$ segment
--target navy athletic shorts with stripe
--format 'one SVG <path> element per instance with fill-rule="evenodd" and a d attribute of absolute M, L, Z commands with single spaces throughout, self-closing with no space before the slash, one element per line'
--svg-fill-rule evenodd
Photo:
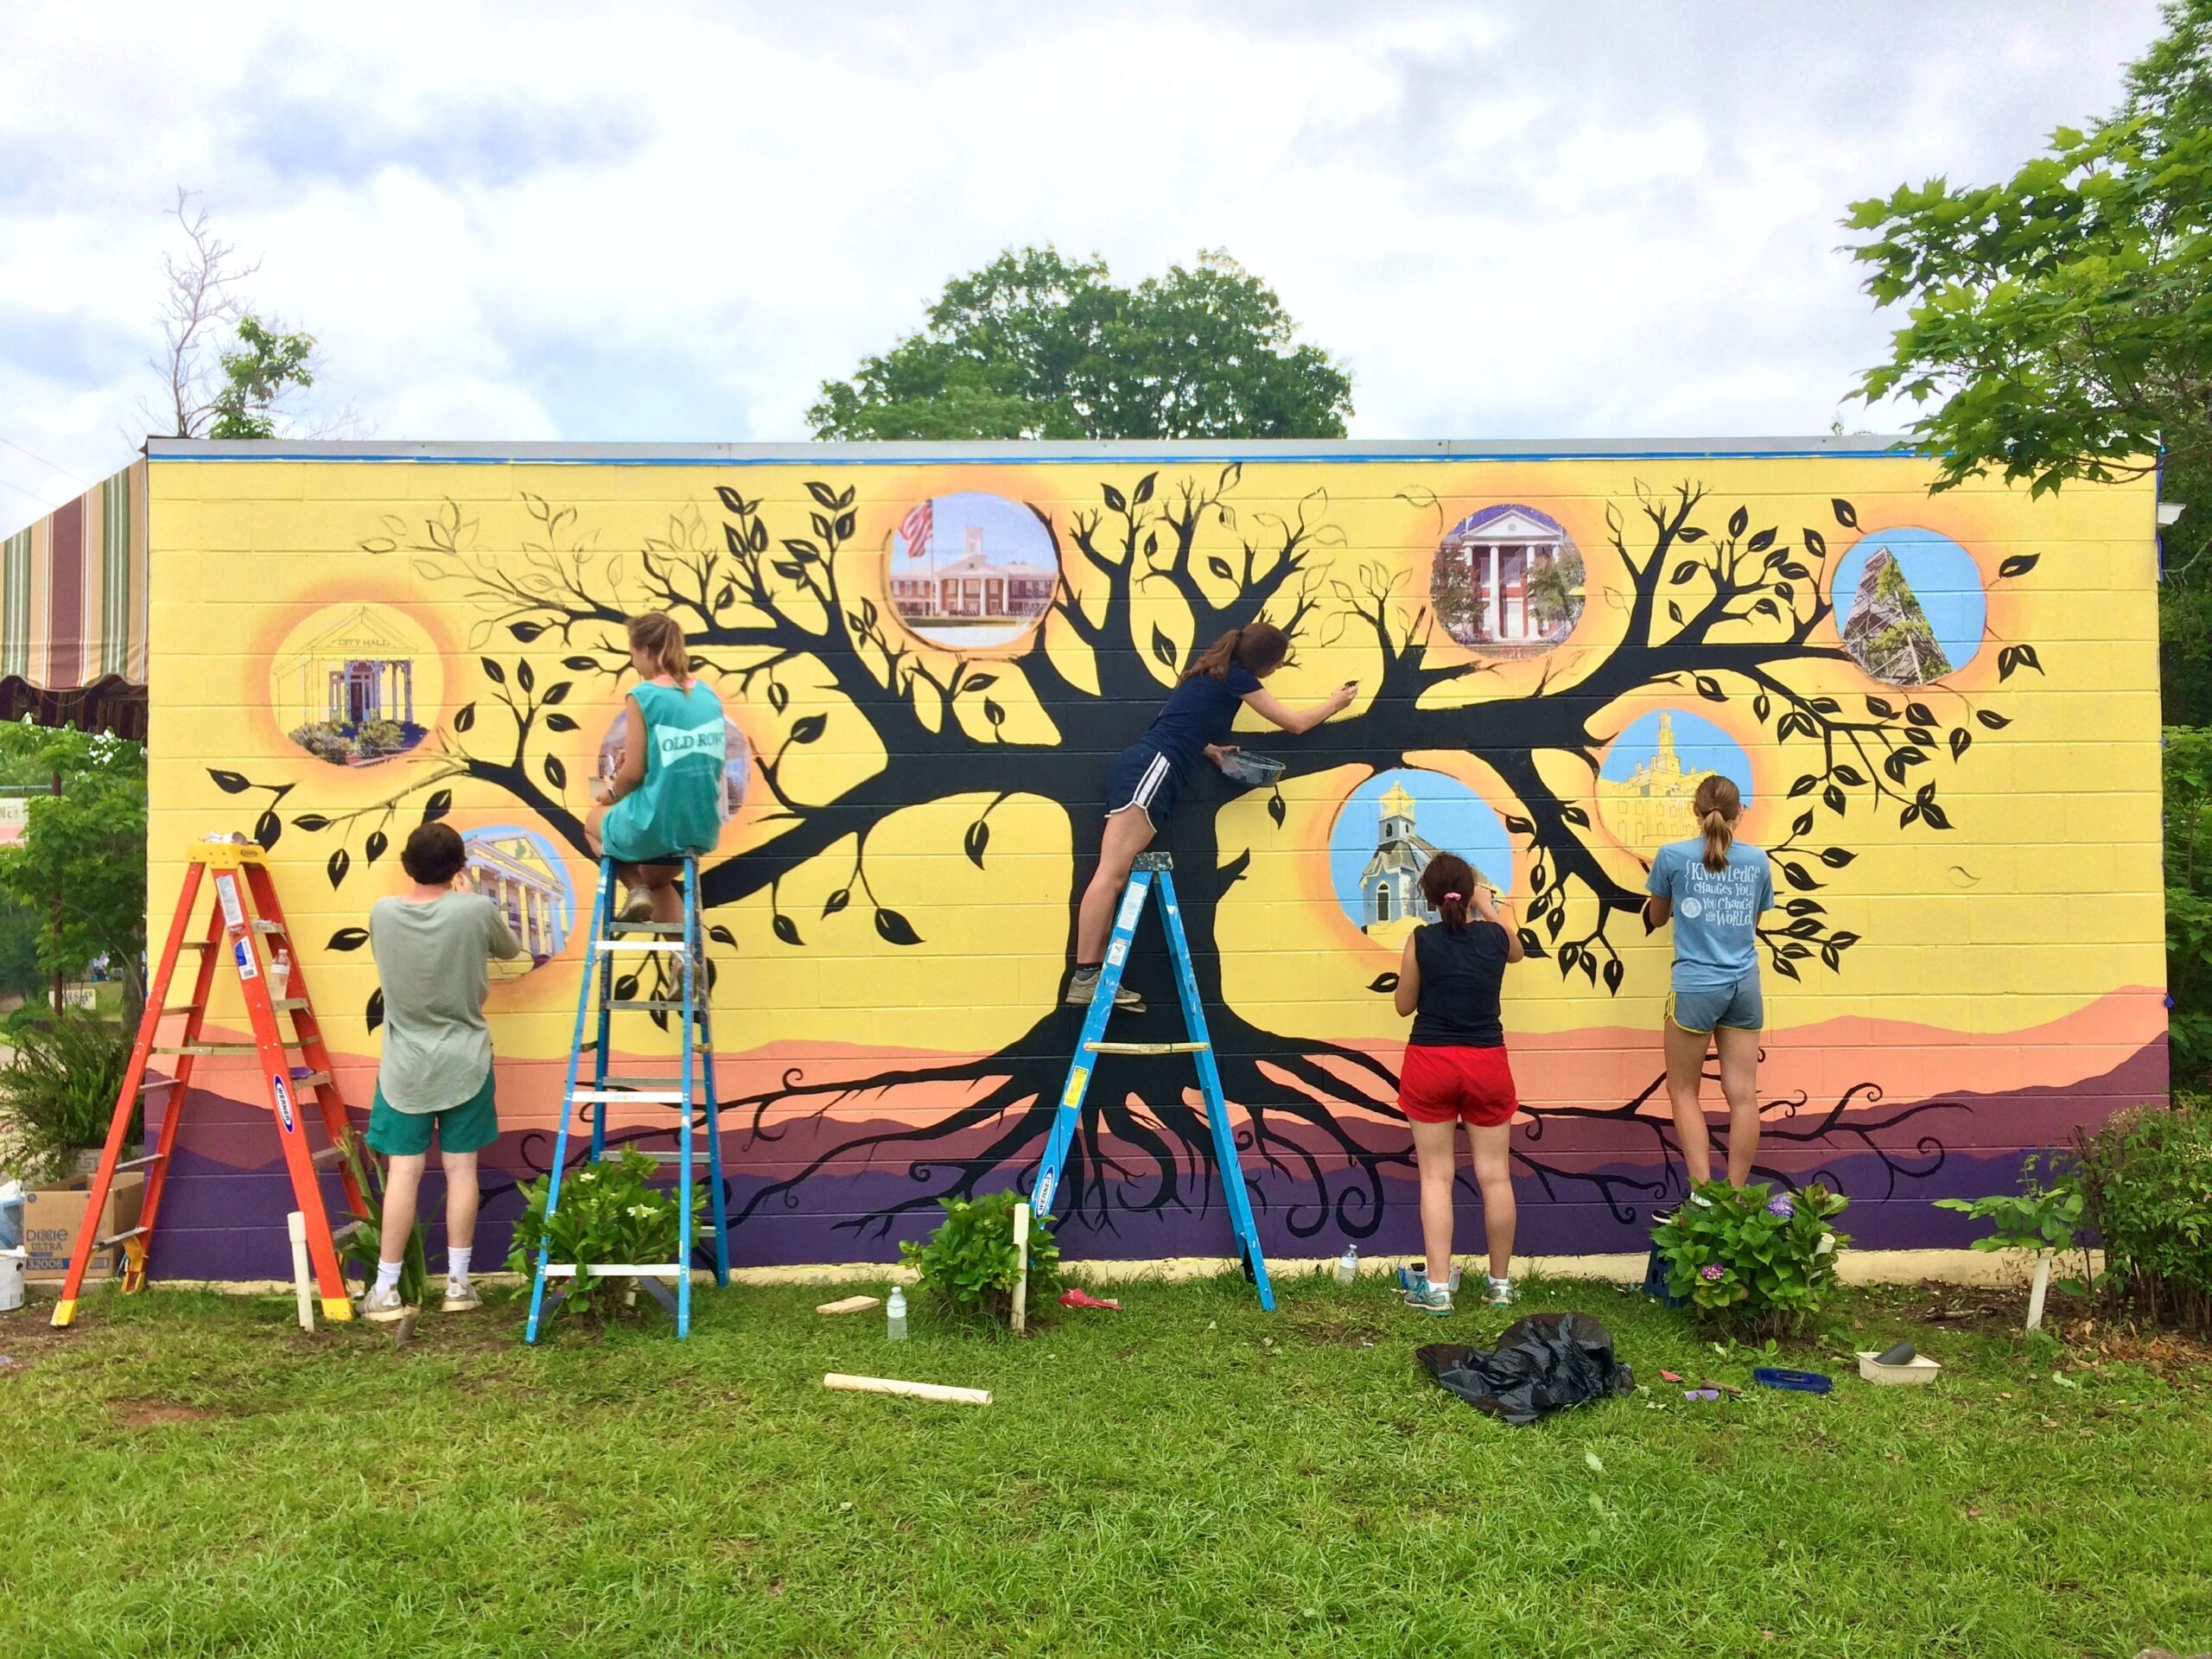
<path fill-rule="evenodd" d="M 1175 804 L 1182 781 L 1169 758 L 1147 745 L 1139 742 L 1124 750 L 1116 761 L 1109 778 L 1107 814 L 1110 816 L 1133 806 L 1141 810 L 1155 832 L 1164 828 Z"/>

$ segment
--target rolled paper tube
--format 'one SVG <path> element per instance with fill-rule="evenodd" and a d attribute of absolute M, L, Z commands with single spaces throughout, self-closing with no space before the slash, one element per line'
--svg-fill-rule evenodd
<path fill-rule="evenodd" d="M 986 1390 L 907 1381 L 831 1373 L 824 1375 L 823 1386 L 829 1389 L 902 1395 L 942 1402 L 988 1406 L 991 1402 L 990 1391 Z"/>

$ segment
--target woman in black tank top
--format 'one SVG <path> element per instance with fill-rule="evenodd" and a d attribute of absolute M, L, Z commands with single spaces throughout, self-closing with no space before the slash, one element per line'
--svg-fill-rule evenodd
<path fill-rule="evenodd" d="M 1411 1126 L 1419 1177 L 1426 1268 L 1406 1287 L 1408 1306 L 1433 1314 L 1449 1314 L 1455 1164 L 1459 1124 L 1467 1124 L 1490 1255 L 1489 1302 L 1500 1306 L 1511 1303 L 1510 1258 L 1517 1217 L 1510 1177 L 1510 1124 L 1519 1106 L 1501 1030 L 1500 991 L 1504 968 L 1524 956 L 1522 942 L 1465 861 L 1440 852 L 1431 858 L 1420 880 L 1423 895 L 1441 920 L 1417 927 L 1406 941 L 1394 1001 L 1398 1014 L 1415 1016 L 1401 1071 L 1399 1103 Z"/>

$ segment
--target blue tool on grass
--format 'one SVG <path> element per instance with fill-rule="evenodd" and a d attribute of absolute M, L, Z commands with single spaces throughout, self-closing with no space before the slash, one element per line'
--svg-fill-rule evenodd
<path fill-rule="evenodd" d="M 1821 1373 L 1760 1366 L 1752 1371 L 1753 1382 L 1768 1388 L 1819 1395 L 1830 1394 L 1834 1385 L 1832 1377 Z"/>

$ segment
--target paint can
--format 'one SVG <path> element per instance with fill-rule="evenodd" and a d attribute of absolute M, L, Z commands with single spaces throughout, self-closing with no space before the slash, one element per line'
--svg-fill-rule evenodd
<path fill-rule="evenodd" d="M 0 1313 L 15 1311 L 23 1306 L 27 1251 L 20 1247 L 0 1249 Z"/>

